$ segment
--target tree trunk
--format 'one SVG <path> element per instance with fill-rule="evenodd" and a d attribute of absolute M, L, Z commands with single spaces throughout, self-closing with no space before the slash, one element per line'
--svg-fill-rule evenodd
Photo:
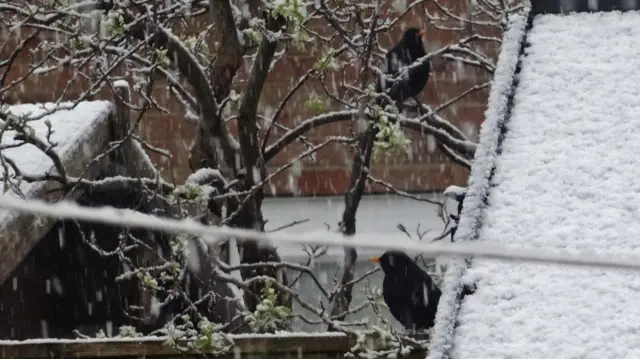
<path fill-rule="evenodd" d="M 345 195 L 345 208 L 340 225 L 341 232 L 346 236 L 350 236 L 356 233 L 356 214 L 364 191 L 367 178 L 369 171 L 375 138 L 376 131 L 375 127 L 372 123 L 361 136 L 358 146 L 358 151 L 354 159 L 349 188 Z M 346 313 L 352 300 L 352 290 L 353 284 L 347 284 L 354 279 L 353 269 L 357 258 L 357 251 L 355 247 L 345 247 L 345 254 L 341 272 L 340 281 L 333 298 L 333 304 L 331 315 L 335 319 L 341 321 L 345 319 Z M 330 331 L 335 328 L 328 327 Z"/>

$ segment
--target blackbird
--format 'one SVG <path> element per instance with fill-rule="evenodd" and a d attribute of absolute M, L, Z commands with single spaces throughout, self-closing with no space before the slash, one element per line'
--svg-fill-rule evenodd
<path fill-rule="evenodd" d="M 392 315 L 406 328 L 412 330 L 423 330 L 433 327 L 441 292 L 430 276 L 425 272 L 405 253 L 397 251 L 387 251 L 380 257 L 373 257 L 369 260 L 380 264 L 385 275 L 383 282 L 383 297 Z"/>
<path fill-rule="evenodd" d="M 386 54 L 386 67 L 383 77 L 379 78 L 376 87 L 376 92 L 380 93 L 383 91 L 392 99 L 400 112 L 402 111 L 402 105 L 404 101 L 410 98 L 415 98 L 423 89 L 426 85 L 428 80 L 430 69 L 430 60 L 425 61 L 418 66 L 412 68 L 404 74 L 396 81 L 391 80 L 400 74 L 401 69 L 410 65 L 420 58 L 426 55 L 422 40 L 425 31 L 414 27 L 407 29 L 402 39 Z M 385 108 L 385 99 L 380 99 L 377 103 Z"/>

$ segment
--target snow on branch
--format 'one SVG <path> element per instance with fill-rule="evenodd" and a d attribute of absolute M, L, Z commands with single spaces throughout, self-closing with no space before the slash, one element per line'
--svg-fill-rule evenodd
<path fill-rule="evenodd" d="M 133 2 L 127 1 L 37 1 L 29 4 L 11 0 L 0 3 L 0 21 L 7 25 L 0 44 L 8 55 L 0 61 L 0 117 L 4 122 L 0 137 L 11 133 L 17 143 L 1 141 L 0 160 L 9 187 L 18 189 L 25 184 L 58 184 L 62 191 L 129 191 L 154 208 L 150 211 L 176 219 L 188 218 L 210 226 L 227 226 L 265 231 L 262 207 L 265 189 L 279 177 L 317 160 L 314 154 L 333 145 L 353 150 L 351 178 L 343 215 L 335 220 L 344 235 L 355 234 L 355 219 L 366 185 L 373 184 L 399 196 L 429 202 L 423 198 L 395 188 L 396 184 L 372 176 L 375 156 L 409 148 L 410 140 L 403 132 L 408 128 L 418 136 L 433 136 L 444 156 L 466 168 L 470 166 L 478 147 L 458 125 L 465 120 L 444 112 L 488 88 L 488 81 L 479 82 L 437 103 L 399 110 L 380 107 L 379 100 L 389 96 L 375 91 L 387 50 L 380 39 L 402 27 L 409 15 L 421 13 L 435 27 L 458 32 L 457 41 L 428 51 L 426 55 L 389 78 L 399 80 L 426 61 L 447 60 L 498 77 L 502 68 L 482 49 L 483 43 L 500 43 L 494 32 L 483 32 L 483 27 L 501 30 L 504 21 L 519 9 L 514 1 L 477 0 L 465 13 L 451 10 L 444 1 L 435 1 L 438 11 L 424 9 L 420 0 L 402 4 L 357 0 L 312 2 L 287 0 Z M 321 325 L 359 338 L 352 354 L 365 353 L 371 357 L 407 354 L 408 346 L 424 347 L 427 343 L 395 331 L 385 321 L 381 327 L 349 320 L 355 312 L 378 309 L 379 293 L 368 282 L 370 274 L 355 276 L 356 248 L 346 248 L 342 270 L 335 283 L 323 284 L 312 264 L 327 252 L 319 247 L 308 251 L 303 263 L 284 262 L 273 245 L 226 237 L 214 241 L 180 232 L 168 238 L 140 238 L 120 229 L 117 249 L 108 251 L 93 243 L 92 250 L 102 256 L 117 257 L 128 269 L 119 281 L 132 280 L 139 284 L 148 301 L 128 309 L 126 314 L 154 327 L 156 333 L 183 335 L 222 350 L 229 344 L 221 333 L 288 330 L 296 320 Z M 128 118 L 125 131 L 78 173 L 69 170 L 60 158 L 62 151 L 52 138 L 67 130 L 56 123 L 43 133 L 30 131 L 31 123 L 43 122 L 59 110 L 82 108 L 83 102 L 113 92 L 113 101 Z M 148 142 L 140 129 L 157 127 L 153 113 L 176 115 L 175 110 L 197 129 L 191 140 L 189 162 L 192 173 L 185 181 L 174 179 L 176 154 Z M 88 175 L 102 162 L 125 157 L 128 152 L 150 167 L 152 154 L 158 167 L 144 173 L 131 173 L 131 163 L 117 163 L 126 173 L 112 173 L 100 181 Z M 31 91 L 58 106 L 20 119 L 5 112 L 6 105 L 21 102 Z M 53 170 L 27 167 L 8 154 L 27 145 L 51 162 Z M 316 60 L 283 82 L 279 67 L 292 67 L 287 61 L 301 52 Z M 320 296 L 332 303 L 304 301 L 294 284 L 302 280 L 310 281 Z M 363 345 L 370 336 L 388 338 L 390 346 L 372 352 Z M 45 94 L 37 87 L 59 73 L 64 84 Z M 144 266 L 128 257 L 127 250 L 139 250 L 154 263 Z M 348 130 L 328 136 L 318 131 L 337 123 L 347 123 Z M 284 163 L 276 162 L 297 141 L 305 146 Z M 367 299 L 354 300 L 353 287 L 367 283 Z M 271 92 L 279 92 L 273 108 L 265 104 Z M 290 121 L 301 111 L 312 113 L 305 119 Z M 212 323 L 208 318 L 215 314 L 225 323 Z M 441 218 L 449 225 L 443 208 Z M 114 95 L 123 90 L 128 96 Z"/>

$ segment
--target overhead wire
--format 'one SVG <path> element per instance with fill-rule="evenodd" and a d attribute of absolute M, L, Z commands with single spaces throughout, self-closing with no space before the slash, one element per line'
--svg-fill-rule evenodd
<path fill-rule="evenodd" d="M 136 228 L 161 231 L 177 234 L 186 233 L 200 237 L 205 243 L 212 244 L 229 237 L 233 237 L 239 240 L 250 240 L 265 241 L 274 244 L 296 244 L 342 246 L 386 250 L 400 250 L 417 253 L 422 253 L 430 257 L 446 256 L 451 257 L 482 257 L 490 259 L 552 263 L 565 265 L 640 270 L 640 256 L 614 255 L 612 253 L 600 254 L 589 251 L 552 250 L 537 248 L 527 248 L 483 241 L 472 241 L 453 243 L 443 241 L 431 242 L 409 240 L 405 235 L 361 232 L 351 236 L 345 236 L 337 232 L 321 231 L 314 231 L 299 233 L 273 232 L 269 233 L 225 226 L 208 226 L 191 219 L 173 219 L 144 214 L 132 210 L 109 207 L 84 207 L 70 201 L 61 201 L 54 204 L 38 200 L 24 200 L 3 195 L 0 199 L 0 209 L 9 210 L 60 219 L 73 219 Z"/>

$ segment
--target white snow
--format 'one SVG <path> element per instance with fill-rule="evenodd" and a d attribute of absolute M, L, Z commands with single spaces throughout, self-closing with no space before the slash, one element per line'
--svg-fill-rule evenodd
<path fill-rule="evenodd" d="M 400 222 L 415 237 L 416 227 L 420 224 L 420 231 L 431 230 L 424 240 L 435 237 L 441 233 L 444 224 L 436 214 L 437 207 L 431 204 L 393 195 L 364 196 L 358 209 L 356 221 L 357 233 L 377 233 L 397 235 L 402 235 L 397 226 Z M 344 207 L 344 197 L 322 197 L 314 198 L 268 198 L 263 203 L 263 215 L 268 221 L 265 227 L 267 231 L 298 221 L 310 220 L 280 231 L 284 233 L 301 233 L 327 230 L 325 223 L 330 226 L 330 231 L 334 233 L 341 218 Z M 285 259 L 291 261 L 305 260 L 307 256 L 300 245 L 280 244 L 278 250 L 280 255 Z M 317 258 L 315 262 L 330 261 L 342 262 L 344 251 L 342 247 L 331 246 L 325 256 Z M 381 255 L 380 250 L 362 248 L 358 250 L 359 260 L 366 260 L 370 256 Z M 425 194 L 426 198 L 442 201 L 442 196 L 436 196 Z M 448 206 L 455 209 L 455 204 Z"/>
<path fill-rule="evenodd" d="M 185 254 L 187 268 L 193 273 L 199 273 L 201 269 L 201 262 L 200 253 L 207 253 L 207 247 L 205 243 L 201 241 L 197 240 L 189 240 L 185 248 L 184 254 Z M 200 247 L 200 249 L 197 248 Z"/>
<path fill-rule="evenodd" d="M 116 88 L 124 88 L 129 89 L 130 86 L 129 85 L 128 81 L 124 80 L 125 79 L 121 79 L 113 82 L 113 87 Z"/>
<path fill-rule="evenodd" d="M 237 242 L 236 238 L 230 236 L 229 241 L 229 265 L 233 267 L 240 266 L 241 260 Z M 244 292 L 242 289 L 231 283 L 228 283 L 229 288 L 232 290 L 237 301 L 244 304 Z M 230 276 L 239 282 L 243 282 L 242 275 L 239 268 L 230 272 Z"/>
<path fill-rule="evenodd" d="M 588 250 L 613 256 L 640 254 L 640 222 L 638 218 L 640 198 L 640 167 L 635 159 L 640 151 L 640 51 L 640 12 L 608 12 L 537 16 L 528 37 L 531 47 L 526 49 L 513 108 L 489 193 L 487 207 L 483 213 L 479 239 L 526 248 Z M 640 347 L 637 334 L 640 329 L 640 276 L 630 271 L 497 261 L 475 258 L 462 282 L 475 282 L 478 290 L 462 302 L 451 357 L 456 359 L 501 358 L 640 358 Z M 494 102 L 494 111 L 502 111 Z"/>
<path fill-rule="evenodd" d="M 38 339 L 16 340 L 0 340 L 0 346 L 25 345 L 68 344 L 84 344 L 107 343 L 112 343 L 133 342 L 137 343 L 150 342 L 164 342 L 167 337 L 157 336 L 144 336 L 142 337 L 117 337 L 97 338 L 85 339 L 81 338 L 75 339 L 62 339 L 52 338 Z M 345 337 L 346 334 L 338 332 L 294 332 L 276 331 L 275 333 L 255 334 L 231 334 L 226 337 L 232 340 L 246 340 L 257 339 L 280 338 L 307 338 L 311 337 L 324 338 L 338 338 Z"/>
<path fill-rule="evenodd" d="M 221 178 L 222 176 L 219 170 L 208 168 L 200 168 L 195 172 L 189 175 L 186 180 L 185 183 L 201 184 L 205 183 L 209 180 L 217 178 Z"/>
<path fill-rule="evenodd" d="M 51 281 L 53 285 L 54 290 L 59 296 L 63 296 L 64 294 L 64 290 L 62 284 L 60 280 L 57 276 L 52 276 L 51 279 Z"/>
<path fill-rule="evenodd" d="M 158 300 L 158 299 L 155 295 L 151 297 L 151 300 L 150 313 L 153 318 L 158 318 L 160 315 L 162 307 L 162 302 Z"/>
<path fill-rule="evenodd" d="M 429 291 L 426 284 L 424 282 L 423 285 L 423 303 L 425 307 L 429 305 Z"/>
<path fill-rule="evenodd" d="M 41 320 L 41 332 L 42 338 L 48 338 L 48 322 L 45 320 Z"/>
<path fill-rule="evenodd" d="M 238 29 L 236 29 L 237 37 L 238 41 L 241 46 L 245 46 L 245 43 L 244 36 L 243 32 Z"/>
<path fill-rule="evenodd" d="M 58 239 L 60 248 L 64 248 L 65 242 L 65 238 L 64 227 L 60 226 L 58 230 Z"/>
<path fill-rule="evenodd" d="M 144 163 L 146 167 L 147 168 L 151 171 L 155 178 L 156 174 L 157 176 L 157 171 L 155 166 L 153 162 L 151 160 L 146 150 L 144 149 L 139 141 L 131 141 L 131 143 L 135 148 L 136 151 L 140 154 L 142 158 L 141 159 Z"/>
<path fill-rule="evenodd" d="M 446 188 L 443 194 L 448 198 L 455 199 L 460 196 L 464 195 L 466 191 L 466 189 L 467 188 L 453 185 Z"/>
<path fill-rule="evenodd" d="M 455 238 L 456 242 L 474 239 L 479 216 L 484 206 L 484 200 L 489 189 L 489 179 L 497 154 L 497 145 L 501 126 L 505 119 L 508 96 L 511 91 L 514 74 L 516 70 L 520 45 L 525 32 L 526 22 L 529 9 L 527 8 L 522 15 L 510 17 L 508 28 L 504 35 L 500 53 L 493 80 L 484 121 L 481 126 L 478 144 L 465 196 L 464 205 Z M 459 307 L 458 302 L 458 296 L 462 289 L 460 278 L 466 272 L 467 264 L 466 259 L 456 258 L 448 262 L 441 290 L 442 294 L 439 302 L 435 325 L 432 331 L 428 359 L 443 359 L 449 357 L 448 353 L 453 345 L 454 330 Z"/>
<path fill-rule="evenodd" d="M 106 330 L 106 334 L 108 337 L 112 337 L 113 335 L 113 323 L 110 321 L 106 321 L 105 326 Z"/>
<path fill-rule="evenodd" d="M 49 121 L 54 132 L 51 136 L 51 141 L 57 144 L 55 150 L 63 162 L 66 154 L 87 140 L 85 137 L 89 129 L 101 122 L 107 121 L 109 115 L 112 111 L 112 104 L 107 101 L 80 102 L 73 110 L 58 110 L 40 119 L 30 121 L 29 125 L 34 131 L 36 136 L 46 142 L 46 136 L 48 131 L 45 121 Z M 15 148 L 2 149 L 2 154 L 14 161 L 23 174 L 34 175 L 41 175 L 53 168 L 53 163 L 50 158 L 34 146 L 28 144 Z M 8 111 L 17 116 L 26 116 L 35 118 L 46 112 L 55 109 L 55 103 L 45 104 L 26 104 L 10 106 Z M 0 144 L 5 145 L 14 143 L 15 131 L 6 131 L 2 136 Z M 21 191 L 28 197 L 33 185 L 22 181 L 20 185 Z M 60 108 L 69 107 L 71 103 L 61 103 Z M 0 165 L 0 173 L 4 174 L 4 170 Z M 13 192 L 9 192 L 12 196 L 16 196 Z"/>

